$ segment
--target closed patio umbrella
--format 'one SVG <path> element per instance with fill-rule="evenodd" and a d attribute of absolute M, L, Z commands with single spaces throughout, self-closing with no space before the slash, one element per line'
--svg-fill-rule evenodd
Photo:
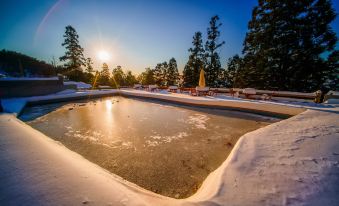
<path fill-rule="evenodd" d="M 199 82 L 199 87 L 205 87 L 206 86 L 205 81 L 204 72 L 203 68 L 201 68 Z"/>

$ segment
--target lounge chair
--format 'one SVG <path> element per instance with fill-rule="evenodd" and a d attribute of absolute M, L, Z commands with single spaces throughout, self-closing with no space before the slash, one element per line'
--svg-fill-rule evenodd
<path fill-rule="evenodd" d="M 156 85 L 149 85 L 148 87 L 148 91 L 153 92 L 157 90 L 158 88 L 158 86 Z"/>
<path fill-rule="evenodd" d="M 271 100 L 272 99 L 272 95 L 268 94 L 263 94 L 259 97 L 263 100 Z"/>
<path fill-rule="evenodd" d="M 168 89 L 169 93 L 170 92 L 176 93 L 178 89 L 178 87 L 176 86 L 169 86 Z"/>
<path fill-rule="evenodd" d="M 245 88 L 245 90 L 244 88 L 242 92 L 245 96 L 245 98 L 249 99 L 251 96 L 256 95 L 256 90 L 253 88 Z"/>
<path fill-rule="evenodd" d="M 192 89 L 195 89 L 193 88 L 189 88 L 181 87 L 180 89 L 179 87 L 180 93 L 187 93 L 185 92 L 191 93 Z"/>
<path fill-rule="evenodd" d="M 136 89 L 141 89 L 142 87 L 142 85 L 140 84 L 134 84 L 133 88 Z"/>
<path fill-rule="evenodd" d="M 112 87 L 111 86 L 103 85 L 98 85 L 97 87 L 99 90 L 104 89 L 112 89 Z"/>
<path fill-rule="evenodd" d="M 202 96 L 211 95 L 210 92 L 210 88 L 208 87 L 197 87 L 195 88 L 197 96 Z"/>

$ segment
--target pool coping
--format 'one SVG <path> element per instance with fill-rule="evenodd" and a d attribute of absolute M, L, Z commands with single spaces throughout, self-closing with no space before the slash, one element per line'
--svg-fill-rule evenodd
<path fill-rule="evenodd" d="M 88 99 L 92 99 L 104 97 L 114 96 L 118 95 L 131 98 L 138 98 L 143 99 L 154 100 L 171 103 L 188 106 L 206 108 L 219 109 L 252 113 L 267 116 L 281 118 L 288 118 L 296 115 L 306 111 L 306 108 L 287 105 L 283 105 L 273 104 L 269 102 L 255 101 L 240 101 L 237 99 L 233 100 L 211 99 L 207 99 L 203 97 L 191 97 L 187 98 L 183 96 L 174 96 L 170 94 L 163 94 L 139 91 L 127 90 L 110 90 L 103 93 L 84 93 L 80 95 L 72 96 L 57 96 L 47 97 L 41 96 L 41 98 L 27 98 L 24 106 L 17 112 L 17 116 L 20 116 L 25 106 L 28 106 L 53 103 L 72 101 Z"/>

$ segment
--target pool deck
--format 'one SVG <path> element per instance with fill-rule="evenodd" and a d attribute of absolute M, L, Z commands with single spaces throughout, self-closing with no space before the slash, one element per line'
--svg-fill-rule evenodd
<path fill-rule="evenodd" d="M 179 200 L 162 196 L 146 190 L 126 181 L 90 162 L 74 152 L 17 119 L 15 114 L 0 114 L 0 205 L 150 205 L 296 205 L 336 205 L 339 201 L 339 124 L 339 108 L 334 106 L 309 108 L 305 106 L 293 106 L 259 101 L 220 99 L 204 97 L 192 97 L 188 95 L 151 93 L 131 90 L 122 92 L 126 95 L 132 95 L 147 98 L 157 98 L 182 103 L 213 106 L 220 105 L 254 109 L 263 108 L 267 111 L 274 111 L 278 109 L 287 114 L 295 116 L 246 134 L 240 138 L 229 156 L 220 167 L 209 175 L 197 193 L 187 199 Z M 65 95 L 12 100 L 5 102 L 5 109 L 19 113 L 27 102 L 39 103 L 39 101 L 65 101 Z M 113 91 L 103 91 L 101 95 L 114 95 L 119 92 Z M 70 98 L 80 97 L 73 94 L 68 94 Z M 82 97 L 89 94 L 82 94 Z"/>
<path fill-rule="evenodd" d="M 252 100 L 229 97 L 227 98 L 214 97 L 210 96 L 192 96 L 185 94 L 175 93 L 165 94 L 134 90 L 123 90 L 118 93 L 124 96 L 160 100 L 179 104 L 203 107 L 241 111 L 259 114 L 271 116 L 284 117 L 290 117 L 298 114 L 306 110 L 306 108 L 294 105 L 293 106 L 289 106 L 281 104 L 274 104 L 273 102 Z"/>
<path fill-rule="evenodd" d="M 265 115 L 285 118 L 293 116 L 305 111 L 309 108 L 318 109 L 318 106 L 311 106 L 300 104 L 283 104 L 278 102 L 268 101 L 262 101 L 245 99 L 222 96 L 213 97 L 209 96 L 201 97 L 202 96 L 194 97 L 186 94 L 174 93 L 161 93 L 127 89 L 128 90 L 89 90 L 80 92 L 64 94 L 57 94 L 42 96 L 6 99 L 1 100 L 6 112 L 19 114 L 26 105 L 31 105 L 51 103 L 95 98 L 118 95 L 140 98 L 157 100 L 180 104 L 202 107 L 225 109 L 248 112 Z"/>

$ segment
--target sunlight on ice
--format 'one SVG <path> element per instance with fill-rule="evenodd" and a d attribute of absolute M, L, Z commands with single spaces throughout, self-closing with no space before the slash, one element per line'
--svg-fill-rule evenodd
<path fill-rule="evenodd" d="M 106 109 L 107 111 L 111 111 L 112 109 L 112 102 L 110 100 L 106 100 L 105 103 Z"/>

